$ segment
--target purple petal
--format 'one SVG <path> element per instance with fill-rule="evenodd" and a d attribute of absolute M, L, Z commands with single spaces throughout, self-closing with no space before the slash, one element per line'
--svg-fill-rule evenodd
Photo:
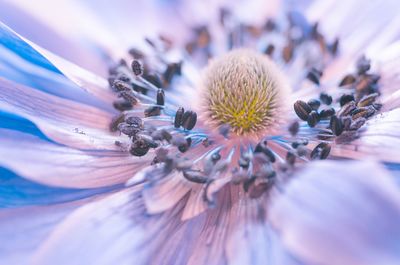
<path fill-rule="evenodd" d="M 392 177 L 380 166 L 373 162 L 333 162 L 326 162 L 314 163 L 298 173 L 274 202 L 268 214 L 273 225 L 279 232 L 284 244 L 290 252 L 312 264 L 393 264 L 397 264 L 400 257 L 399 245 L 400 233 L 400 193 L 397 185 Z"/>
<path fill-rule="evenodd" d="M 0 210 L 0 239 L 2 242 L 0 249 L 1 262 L 5 264 L 27 264 L 30 262 L 31 256 L 51 232 L 58 223 L 62 221 L 64 217 L 70 213 L 83 203 L 82 201 L 71 203 L 51 206 L 31 207 L 27 207 L 16 209 Z"/>

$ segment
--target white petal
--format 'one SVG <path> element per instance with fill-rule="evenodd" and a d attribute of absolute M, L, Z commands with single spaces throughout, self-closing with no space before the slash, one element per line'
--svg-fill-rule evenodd
<path fill-rule="evenodd" d="M 326 162 L 314 163 L 302 171 L 298 173 L 272 205 L 268 215 L 273 225 L 279 232 L 285 246 L 294 254 L 312 264 L 339 264 L 343 265 L 364 264 L 397 264 L 400 257 L 399 245 L 400 233 L 400 195 L 398 187 L 391 176 L 381 167 L 373 162 L 345 162 Z"/>
<path fill-rule="evenodd" d="M 0 108 L 4 110 L 26 118 L 33 122 L 50 138 L 60 143 L 84 149 L 103 149 L 116 150 L 114 142 L 118 138 L 109 131 L 109 125 L 111 120 L 112 114 L 87 105 L 82 104 L 51 95 L 37 90 L 22 86 L 7 80 L 0 78 Z"/>
<path fill-rule="evenodd" d="M 16 131 L 4 129 L 0 129 L 0 165 L 10 169 L 20 175 L 28 179 L 51 186 L 55 186 L 77 188 L 84 188 L 103 187 L 123 183 L 129 179 L 135 172 L 145 165 L 150 163 L 152 158 L 149 156 L 141 158 L 133 157 L 127 153 L 114 151 L 98 151 L 94 150 L 82 151 L 59 145 L 40 139 L 34 136 Z"/>

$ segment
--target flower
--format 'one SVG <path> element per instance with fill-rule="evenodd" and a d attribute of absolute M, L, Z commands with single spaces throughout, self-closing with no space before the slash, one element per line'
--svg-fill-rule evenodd
<path fill-rule="evenodd" d="M 96 12 L 73 1 L 60 1 L 64 11 L 84 20 L 90 26 L 74 23 L 54 12 L 43 14 L 43 2 L 22 5 L 18 2 L 2 4 L 5 24 L 1 24 L 0 135 L 1 191 L 0 237 L 6 244 L 0 248 L 0 257 L 8 264 L 268 264 L 397 264 L 399 257 L 400 196 L 396 182 L 398 168 L 398 78 L 397 3 L 336 3 L 332 1 L 302 4 L 306 17 L 297 11 L 279 10 L 274 4 L 266 17 L 263 3 L 254 0 L 254 5 L 227 4 L 221 9 L 193 2 L 138 1 L 134 7 L 145 27 L 128 27 L 129 18 L 111 30 L 121 32 L 124 38 L 131 29 L 135 40 L 157 28 L 145 19 L 158 14 L 157 19 L 168 26 L 171 39 L 163 35 L 146 37 L 144 47 L 139 45 L 129 50 L 130 57 L 124 54 L 125 41 L 113 41 L 107 29 L 116 23 L 114 13 L 125 14 L 130 5 L 124 2 L 120 10 L 117 3 L 103 13 L 99 2 Z M 28 21 L 34 30 L 46 30 L 50 36 L 38 35 L 24 27 Z M 181 27 L 188 14 L 195 27 Z M 172 17 L 159 10 L 160 6 L 172 12 Z M 54 21 L 50 26 L 37 21 Z"/>

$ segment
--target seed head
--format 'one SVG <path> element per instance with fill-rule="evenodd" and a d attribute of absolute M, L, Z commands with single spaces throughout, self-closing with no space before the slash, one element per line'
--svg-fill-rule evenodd
<path fill-rule="evenodd" d="M 202 103 L 208 119 L 213 124 L 217 126 L 224 124 L 228 124 L 233 132 L 238 135 L 260 133 L 271 127 L 282 120 L 282 107 L 289 90 L 289 88 L 283 76 L 277 66 L 266 56 L 250 50 L 242 49 L 238 49 L 230 52 L 210 62 L 206 69 L 203 82 L 202 99 L 204 99 Z"/>

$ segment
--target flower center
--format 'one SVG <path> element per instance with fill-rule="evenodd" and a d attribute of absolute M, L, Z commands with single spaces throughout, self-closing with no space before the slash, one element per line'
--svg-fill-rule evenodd
<path fill-rule="evenodd" d="M 203 106 L 212 122 L 217 125 L 228 124 L 233 132 L 239 135 L 250 133 L 258 133 L 272 126 L 278 119 L 277 115 L 280 109 L 288 88 L 283 76 L 278 67 L 266 56 L 247 49 L 236 49 L 214 60 L 212 60 L 205 70 L 204 87 L 202 98 L 204 98 Z"/>

